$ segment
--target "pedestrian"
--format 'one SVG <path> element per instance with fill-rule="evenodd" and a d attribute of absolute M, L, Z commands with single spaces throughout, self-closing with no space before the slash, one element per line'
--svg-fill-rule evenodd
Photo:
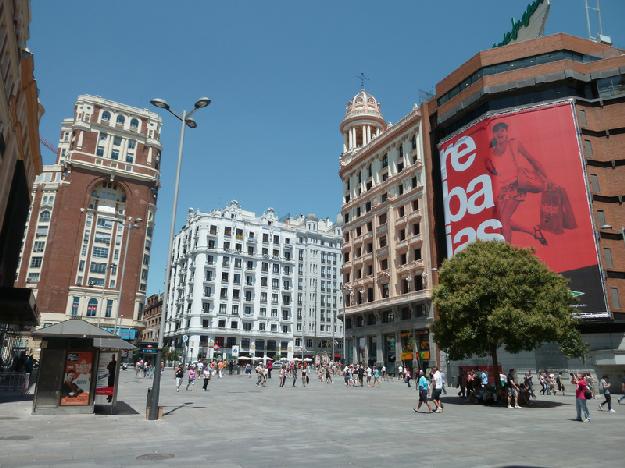
<path fill-rule="evenodd" d="M 328 366 L 325 368 L 325 372 L 326 376 L 325 375 L 326 384 L 332 383 L 332 380 L 330 366 Z"/>
<path fill-rule="evenodd" d="M 443 412 L 443 406 L 440 400 L 440 396 L 443 389 L 443 379 L 442 374 L 438 368 L 434 365 L 433 370 L 434 372 L 432 378 L 433 386 L 432 395 L 432 399 L 435 405 L 434 412 Z"/>
<path fill-rule="evenodd" d="M 307 365 L 304 363 L 302 366 L 301 374 L 302 382 L 303 387 L 306 387 L 306 385 L 309 381 L 307 373 L 308 373 Z"/>
<path fill-rule="evenodd" d="M 346 365 L 343 370 L 343 373 L 345 386 L 349 386 L 351 380 L 350 367 Z"/>
<path fill-rule="evenodd" d="M 261 385 L 262 383 L 264 387 L 263 381 L 264 375 L 264 371 L 263 367 L 261 363 L 260 363 L 256 366 L 255 371 L 257 375 L 257 381 L 256 385 L 257 387 Z"/>
<path fill-rule="evenodd" d="M 508 408 L 514 408 L 511 406 L 511 402 L 514 398 L 515 406 L 513 407 L 519 409 L 522 407 L 518 404 L 519 402 L 518 398 L 519 394 L 519 387 L 515 381 L 514 374 L 514 369 L 510 369 L 507 378 L 508 405 Z"/>
<path fill-rule="evenodd" d="M 297 366 L 294 365 L 292 368 L 292 387 L 295 387 L 296 385 L 297 377 L 297 373 L 298 371 Z"/>
<path fill-rule="evenodd" d="M 360 364 L 359 363 L 356 373 L 357 373 L 358 381 L 360 385 L 360 387 L 363 387 L 364 385 L 364 377 L 365 371 L 364 367 Z"/>
<path fill-rule="evenodd" d="M 218 368 L 218 377 L 220 380 L 223 376 L 224 361 L 222 360 L 220 360 L 217 366 Z"/>
<path fill-rule="evenodd" d="M 419 370 L 419 378 L 417 384 L 418 392 L 419 396 L 417 408 L 412 408 L 416 414 L 424 402 L 428 409 L 428 413 L 433 412 L 429 404 L 427 395 L 428 393 L 428 382 L 424 374 L 423 370 Z"/>
<path fill-rule="evenodd" d="M 186 387 L 187 392 L 191 386 L 192 387 L 195 383 L 196 377 L 196 372 L 193 366 L 190 366 L 187 374 L 188 380 Z"/>
<path fill-rule="evenodd" d="M 267 372 L 267 376 L 270 380 L 273 367 L 273 363 L 271 359 L 270 358 L 267 362 L 266 368 Z"/>
<path fill-rule="evenodd" d="M 611 407 L 611 397 L 610 388 L 611 384 L 608 377 L 605 375 L 601 378 L 600 385 L 600 389 L 605 399 L 604 402 L 599 405 L 599 410 L 603 410 L 603 405 L 607 403 L 609 413 L 613 413 L 615 412 Z"/>
<path fill-rule="evenodd" d="M 183 377 L 184 377 L 184 369 L 182 364 L 179 364 L 175 371 L 176 387 L 176 391 L 179 392 L 179 389 L 181 385 Z"/>
<path fill-rule="evenodd" d="M 410 389 L 411 385 L 410 382 L 412 378 L 411 372 L 409 368 L 405 366 L 404 371 L 404 382 L 408 384 L 407 385 Z"/>
<path fill-rule="evenodd" d="M 229 375 L 233 375 L 234 365 L 234 361 L 232 360 L 230 360 L 228 364 Z"/>
<path fill-rule="evenodd" d="M 252 377 L 251 373 L 252 367 L 251 369 L 251 364 L 248 362 L 245 367 L 245 374 L 247 374 L 250 379 Z"/>
<path fill-rule="evenodd" d="M 400 380 L 405 379 L 403 366 L 401 364 L 398 366 L 397 373 L 397 379 Z"/>
<path fill-rule="evenodd" d="M 279 385 L 280 387 L 284 387 L 285 382 L 286 378 L 286 371 L 285 366 L 283 366 L 280 368 L 279 377 Z"/>
<path fill-rule="evenodd" d="M 376 366 L 373 371 L 373 387 L 380 384 L 380 375 L 381 377 L 380 369 Z"/>
<path fill-rule="evenodd" d="M 588 389 L 584 376 L 580 373 L 576 375 L 571 373 L 572 380 L 576 385 L 576 410 L 577 416 L 576 420 L 584 422 L 590 422 L 590 414 L 588 410 L 586 400 L 592 398 L 592 393 Z"/>
<path fill-rule="evenodd" d="M 461 371 L 461 373 L 457 378 L 457 388 L 459 388 L 459 391 L 457 395 L 462 398 L 466 398 L 466 376 L 465 371 Z"/>
<path fill-rule="evenodd" d="M 210 369 L 208 366 L 204 366 L 202 370 L 203 382 L 203 390 L 207 392 L 207 387 L 210 379 L 211 373 Z"/>
<path fill-rule="evenodd" d="M 368 387 L 371 387 L 371 381 L 373 373 L 371 366 L 367 366 L 366 375 L 367 373 L 367 383 Z"/>
<path fill-rule="evenodd" d="M 385 365 L 383 365 L 381 370 L 382 380 L 386 381 L 387 379 L 388 381 L 387 369 Z"/>

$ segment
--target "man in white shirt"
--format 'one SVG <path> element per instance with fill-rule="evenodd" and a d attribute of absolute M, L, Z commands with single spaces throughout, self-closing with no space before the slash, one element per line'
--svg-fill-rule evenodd
<path fill-rule="evenodd" d="M 433 367 L 433 371 L 434 371 L 432 380 L 434 387 L 432 393 L 432 400 L 434 401 L 436 408 L 435 406 L 434 412 L 443 412 L 443 405 L 441 404 L 440 397 L 443 387 L 443 378 L 441 373 L 437 367 Z"/>

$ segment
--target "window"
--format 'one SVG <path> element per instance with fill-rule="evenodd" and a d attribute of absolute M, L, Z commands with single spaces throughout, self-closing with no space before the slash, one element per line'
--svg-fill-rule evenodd
<path fill-rule="evenodd" d="M 120 136 L 114 136 L 113 143 L 114 146 L 120 146 L 122 142 L 122 137 Z"/>
<path fill-rule="evenodd" d="M 91 298 L 88 303 L 87 312 L 87 317 L 96 317 L 98 302 L 96 298 Z"/>
<path fill-rule="evenodd" d="M 610 287 L 610 293 L 612 308 L 615 309 L 619 309 L 621 308 L 618 288 L 614 287 Z"/>
<path fill-rule="evenodd" d="M 252 329 L 252 322 L 243 322 L 243 330 L 246 331 L 251 331 Z"/>
<path fill-rule="evenodd" d="M 379 215 L 378 220 L 378 225 L 381 226 L 386 224 L 387 216 L 386 218 L 386 213 L 382 213 L 384 214 Z"/>
<path fill-rule="evenodd" d="M 611 249 L 609 248 L 603 248 L 605 264 L 606 269 L 607 268 L 611 268 L 613 267 L 613 263 Z"/>
<path fill-rule="evenodd" d="M 606 222 L 605 213 L 603 210 L 597 210 L 597 223 L 599 227 L 601 227 L 607 224 Z"/>
<path fill-rule="evenodd" d="M 104 141 L 108 138 L 108 134 L 104 132 L 100 132 L 99 137 L 99 141 Z"/>
<path fill-rule="evenodd" d="M 137 130 L 139 126 L 139 120 L 135 118 L 132 118 L 130 122 L 130 128 L 133 130 Z"/>
<path fill-rule="evenodd" d="M 134 162 L 134 154 L 130 153 L 127 153 L 125 159 L 126 163 L 133 164 Z"/>
<path fill-rule="evenodd" d="M 116 123 L 118 125 L 123 125 L 125 122 L 125 117 L 121 114 L 117 116 Z"/>
<path fill-rule="evenodd" d="M 33 252 L 43 252 L 44 250 L 45 245 L 45 241 L 35 241 L 33 245 Z"/>
<path fill-rule="evenodd" d="M 414 252 L 414 259 L 416 260 L 420 260 L 421 258 L 421 249 L 415 249 Z"/>
<path fill-rule="evenodd" d="M 598 193 L 600 192 L 600 188 L 598 176 L 597 174 L 589 174 L 589 179 L 591 190 L 594 193 Z"/>
<path fill-rule="evenodd" d="M 386 152 L 383 156 L 382 161 L 382 167 L 384 168 L 388 167 L 388 155 Z"/>
<path fill-rule="evenodd" d="M 119 150 L 115 149 L 114 148 L 111 152 L 111 159 L 114 160 L 118 160 L 119 158 Z"/>
<path fill-rule="evenodd" d="M 96 153 L 97 156 L 102 157 L 104 156 L 104 147 L 102 146 L 97 146 Z"/>
<path fill-rule="evenodd" d="M 104 111 L 101 116 L 101 120 L 102 122 L 106 122 L 110 121 L 111 116 L 110 112 L 106 111 Z"/>
<path fill-rule="evenodd" d="M 231 324 L 230 328 L 233 329 L 237 329 L 238 327 L 238 322 L 236 321 L 232 321 Z"/>
<path fill-rule="evenodd" d="M 593 150 L 592 145 L 590 140 L 586 140 L 585 138 L 584 143 L 584 148 L 585 156 L 588 157 L 593 155 Z"/>
<path fill-rule="evenodd" d="M 93 263 L 93 261 L 90 265 L 90 272 L 93 273 L 103 274 L 106 272 L 106 268 L 107 264 L 105 263 Z"/>
<path fill-rule="evenodd" d="M 30 267 L 34 268 L 38 268 L 41 267 L 43 257 L 39 256 L 35 256 L 31 258 Z"/>
<path fill-rule="evenodd" d="M 50 211 L 46 210 L 43 211 L 42 210 L 39 216 L 39 221 L 46 222 L 50 221 Z"/>
<path fill-rule="evenodd" d="M 74 317 L 78 316 L 78 311 L 80 300 L 80 298 L 76 296 L 74 296 L 72 301 L 71 312 L 71 316 Z"/>
<path fill-rule="evenodd" d="M 128 140 L 128 148 L 131 149 L 135 149 L 136 147 L 136 141 L 137 140 L 132 139 Z"/>
<path fill-rule="evenodd" d="M 266 327 L 266 324 L 263 322 L 259 322 L 259 329 L 260 331 L 264 331 Z"/>
<path fill-rule="evenodd" d="M 107 299 L 105 314 L 105 317 L 109 318 L 112 316 L 112 312 L 113 300 L 109 299 Z"/>
<path fill-rule="evenodd" d="M 226 320 L 218 320 L 218 328 L 225 328 L 226 324 Z"/>

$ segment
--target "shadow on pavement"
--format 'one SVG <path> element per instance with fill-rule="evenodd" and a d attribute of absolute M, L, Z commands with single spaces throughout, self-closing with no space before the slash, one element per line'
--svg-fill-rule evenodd
<path fill-rule="evenodd" d="M 536 409 L 541 408 L 541 409 L 557 407 L 570 404 L 564 402 L 548 400 L 532 400 L 529 405 L 525 404 L 521 404 L 523 408 L 531 409 L 536 408 Z M 473 405 L 478 406 L 483 404 L 476 402 L 472 402 L 467 399 L 459 397 L 452 396 L 450 397 L 445 397 L 441 398 L 443 405 L 449 404 L 450 405 Z M 498 407 L 507 409 L 506 406 L 508 405 L 490 403 L 483 406 L 494 407 Z"/>
<path fill-rule="evenodd" d="M 15 393 L 17 394 L 0 394 L 0 404 L 21 401 L 33 401 L 34 394 L 19 394 Z"/>
<path fill-rule="evenodd" d="M 175 407 L 168 411 L 163 413 L 163 416 L 165 416 L 169 415 L 173 413 L 179 409 L 185 407 L 187 407 L 194 404 L 193 402 L 186 402 L 182 404 Z"/>
<path fill-rule="evenodd" d="M 95 405 L 94 409 L 94 413 L 100 415 L 138 415 L 139 413 L 132 407 L 123 401 L 117 401 L 114 407 L 107 405 Z"/>

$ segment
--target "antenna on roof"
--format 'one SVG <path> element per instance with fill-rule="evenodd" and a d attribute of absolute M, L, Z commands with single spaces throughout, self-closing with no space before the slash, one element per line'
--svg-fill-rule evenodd
<path fill-rule="evenodd" d="M 593 7 L 589 5 L 589 0 L 585 0 L 585 9 L 587 29 L 589 39 L 607 44 L 612 44 L 611 36 L 604 35 L 602 21 L 601 11 L 600 4 L 600 0 L 596 0 L 595 6 Z M 591 27 L 591 21 L 590 17 L 591 11 L 596 15 L 596 21 L 598 29 L 598 32 L 596 36 L 593 33 Z"/>
<path fill-rule="evenodd" d="M 363 73 L 365 72 L 361 72 L 358 76 L 355 76 L 360 80 L 361 84 L 361 90 L 364 90 L 365 88 L 365 81 L 367 81 L 370 79 Z"/>

